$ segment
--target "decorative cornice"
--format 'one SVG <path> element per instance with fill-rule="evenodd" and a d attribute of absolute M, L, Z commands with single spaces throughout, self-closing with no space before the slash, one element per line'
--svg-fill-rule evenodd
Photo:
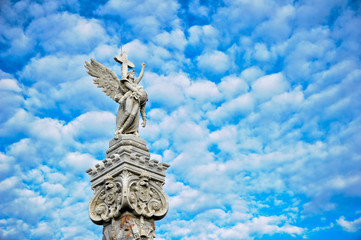
<path fill-rule="evenodd" d="M 150 160 L 149 150 L 145 151 L 146 147 L 145 140 L 133 135 L 122 135 L 118 140 L 112 139 L 110 142 L 107 157 L 85 172 L 89 174 L 91 178 L 92 187 L 94 188 L 103 182 L 103 178 L 108 174 L 114 177 L 120 174 L 120 172 L 126 169 L 139 175 L 142 171 L 146 171 L 150 173 L 151 177 L 162 183 L 164 183 L 166 171 L 170 165 L 166 163 L 161 163 L 155 159 Z"/>

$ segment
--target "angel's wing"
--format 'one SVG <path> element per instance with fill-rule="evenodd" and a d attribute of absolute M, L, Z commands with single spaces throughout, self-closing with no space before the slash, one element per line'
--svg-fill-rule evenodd
<path fill-rule="evenodd" d="M 120 82 L 117 76 L 114 72 L 93 59 L 91 59 L 90 63 L 86 61 L 85 66 L 88 70 L 88 74 L 94 77 L 93 81 L 97 86 L 98 88 L 102 88 L 103 92 L 114 100 L 116 101 L 115 96 L 116 94 L 120 94 L 124 93 L 124 90 L 123 90 Z"/>

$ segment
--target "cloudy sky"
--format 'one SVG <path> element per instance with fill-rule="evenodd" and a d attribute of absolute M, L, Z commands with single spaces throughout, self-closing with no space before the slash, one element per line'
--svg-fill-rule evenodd
<path fill-rule="evenodd" d="M 345 0 L 196 0 L 192 1 L 160 0 L 135 1 L 117 0 L 86 1 L 82 0 L 13 1 L 0 0 L 0 239 L 101 239 L 102 228 L 89 221 L 87 207 L 93 193 L 85 170 L 104 158 L 109 140 L 113 137 L 117 104 L 96 88 L 84 67 L 84 61 L 94 58 L 120 75 L 120 66 L 112 57 L 120 52 L 122 32 L 123 46 L 139 74 L 142 61 L 146 62 L 146 72 L 141 83 L 151 98 L 147 104 L 148 126 L 139 133 L 146 140 L 153 158 L 171 164 L 164 188 L 169 197 L 170 207 L 168 215 L 156 224 L 157 239 L 282 239 L 314 239 L 361 240 L 361 9 L 359 1 Z"/>

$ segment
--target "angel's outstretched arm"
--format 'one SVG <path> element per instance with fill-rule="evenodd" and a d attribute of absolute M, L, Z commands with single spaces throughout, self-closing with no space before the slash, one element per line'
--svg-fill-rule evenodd
<path fill-rule="evenodd" d="M 138 84 L 141 80 L 144 74 L 145 63 L 143 61 L 142 66 L 142 68 L 140 73 L 138 77 L 135 81 L 136 84 Z"/>

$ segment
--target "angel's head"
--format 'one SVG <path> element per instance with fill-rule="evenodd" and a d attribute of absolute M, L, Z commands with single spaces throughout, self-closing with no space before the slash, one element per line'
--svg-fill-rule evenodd
<path fill-rule="evenodd" d="M 133 81 L 134 81 L 135 75 L 135 71 L 133 70 L 129 71 L 128 70 L 127 77 L 127 78 Z"/>

